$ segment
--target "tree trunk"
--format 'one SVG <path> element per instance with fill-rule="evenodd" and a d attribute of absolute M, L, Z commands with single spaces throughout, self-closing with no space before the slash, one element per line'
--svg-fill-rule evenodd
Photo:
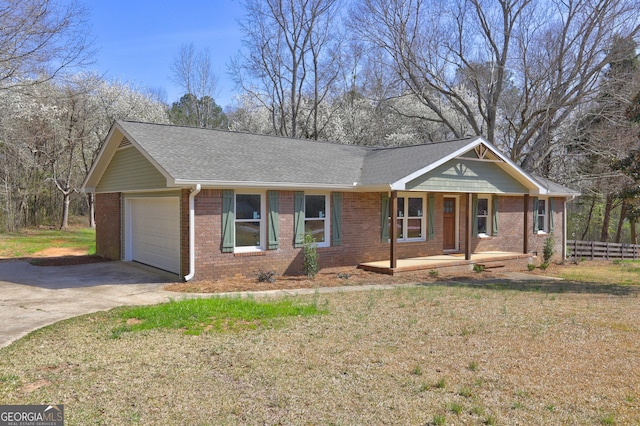
<path fill-rule="evenodd" d="M 64 229 L 63 230 L 68 228 L 68 219 L 69 213 L 70 197 L 71 191 L 63 191 L 62 219 L 60 229 Z"/>
<path fill-rule="evenodd" d="M 635 218 L 631 220 L 630 219 L 631 235 L 631 244 L 637 244 L 636 224 L 636 220 Z"/>
<path fill-rule="evenodd" d="M 584 241 L 589 231 L 591 221 L 594 208 L 595 207 L 596 197 L 591 197 L 591 204 L 585 227 L 580 240 Z"/>
<path fill-rule="evenodd" d="M 615 242 L 620 244 L 622 235 L 623 227 L 627 212 L 627 203 L 623 201 L 620 212 L 620 216 L 617 228 Z"/>
<path fill-rule="evenodd" d="M 602 228 L 600 242 L 607 242 L 609 235 L 609 229 L 610 219 L 613 203 L 613 194 L 608 194 L 606 198 L 606 202 Z"/>
<path fill-rule="evenodd" d="M 88 204 L 89 224 L 90 228 L 94 228 L 96 227 L 95 218 L 95 202 L 94 195 L 93 193 L 89 193 L 87 194 Z"/>

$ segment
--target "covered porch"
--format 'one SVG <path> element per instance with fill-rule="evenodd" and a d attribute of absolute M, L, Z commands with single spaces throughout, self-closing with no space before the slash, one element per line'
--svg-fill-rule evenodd
<path fill-rule="evenodd" d="M 492 251 L 471 254 L 468 260 L 464 253 L 447 254 L 401 259 L 396 259 L 396 266 L 392 268 L 389 260 L 360 263 L 357 268 L 373 272 L 393 275 L 424 270 L 469 270 L 473 269 L 474 265 L 480 265 L 485 269 L 523 267 L 528 263 L 533 261 L 534 254 L 511 252 Z"/>

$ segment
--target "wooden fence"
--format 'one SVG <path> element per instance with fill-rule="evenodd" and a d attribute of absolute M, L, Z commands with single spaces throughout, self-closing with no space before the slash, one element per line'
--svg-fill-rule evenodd
<path fill-rule="evenodd" d="M 567 240 L 567 246 L 569 253 L 569 257 L 574 258 L 605 259 L 640 259 L 640 245 L 636 244 L 627 244 L 585 241 Z"/>

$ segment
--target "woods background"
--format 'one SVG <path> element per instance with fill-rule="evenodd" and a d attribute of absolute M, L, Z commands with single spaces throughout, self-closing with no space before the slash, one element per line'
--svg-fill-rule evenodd
<path fill-rule="evenodd" d="M 207 50 L 185 44 L 175 55 L 169 71 L 185 93 L 180 100 L 169 105 L 157 91 L 103 78 L 90 68 L 95 48 L 87 25 L 88 11 L 80 2 L 36 0 L 0 1 L 0 230 L 9 231 L 40 225 L 67 227 L 70 215 L 84 217 L 88 226 L 93 226 L 93 199 L 78 191 L 114 120 L 123 119 L 279 135 L 294 138 L 331 140 L 347 144 L 396 146 L 430 142 L 480 134 L 530 173 L 553 179 L 584 194 L 569 204 L 569 239 L 637 242 L 636 226 L 640 213 L 640 72 L 637 50 L 640 4 L 638 0 L 347 0 L 244 0 L 245 15 L 239 23 L 243 36 L 243 47 L 234 58 L 211 58 Z M 225 111 L 215 102 L 218 77 L 212 71 L 212 62 L 224 61 L 236 84 L 235 104 Z"/>

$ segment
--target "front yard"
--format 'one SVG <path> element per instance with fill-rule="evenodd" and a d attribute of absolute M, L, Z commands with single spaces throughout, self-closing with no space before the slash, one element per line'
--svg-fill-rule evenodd
<path fill-rule="evenodd" d="M 423 286 L 393 290 L 326 294 L 296 298 L 296 302 L 316 305 L 325 314 L 282 318 L 277 322 L 248 327 L 213 329 L 204 327 L 197 336 L 175 327 L 122 332 L 123 321 L 120 310 L 80 317 L 40 330 L 0 351 L 0 400 L 3 404 L 64 403 L 67 424 L 539 424 L 637 424 L 640 420 L 640 310 L 635 286 L 590 285 L 587 292 L 580 292 L 580 284 L 534 282 L 527 286 L 432 282 Z"/>

